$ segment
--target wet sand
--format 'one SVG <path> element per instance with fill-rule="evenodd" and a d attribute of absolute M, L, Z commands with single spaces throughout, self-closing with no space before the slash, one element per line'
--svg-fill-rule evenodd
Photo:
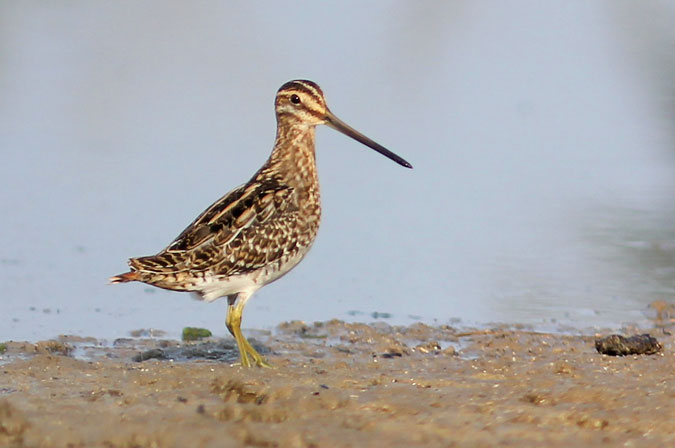
<path fill-rule="evenodd" d="M 235 355 L 231 341 L 215 341 L 200 352 L 199 343 L 185 344 L 159 338 L 125 338 L 107 346 L 92 338 L 65 337 L 37 344 L 9 342 L 0 366 L 0 446 L 27 447 L 376 447 L 443 446 L 492 447 L 675 446 L 675 336 L 659 328 L 650 332 L 663 346 L 662 352 L 652 355 L 613 357 L 596 353 L 593 336 L 536 333 L 525 329 L 459 330 L 451 327 L 367 325 L 333 321 L 311 325 L 295 322 L 281 325 L 273 334 L 257 333 L 254 337 L 276 369 L 245 369 L 230 363 Z M 135 363 L 133 357 L 153 348 L 151 354 L 178 357 L 177 361 L 153 359 Z"/>

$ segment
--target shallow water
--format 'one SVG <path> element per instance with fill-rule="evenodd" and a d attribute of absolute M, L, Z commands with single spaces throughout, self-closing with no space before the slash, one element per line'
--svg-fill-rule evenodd
<path fill-rule="evenodd" d="M 284 279 L 261 290 L 246 308 L 245 328 L 270 328 L 285 320 L 385 320 L 390 323 L 521 322 L 535 325 L 610 326 L 644 321 L 644 307 L 653 300 L 675 300 L 675 158 L 671 75 L 675 70 L 671 6 L 632 7 L 612 2 L 546 4 L 519 2 L 485 6 L 479 4 L 371 2 L 366 6 L 304 4 L 291 10 L 277 3 L 212 5 L 102 4 L 0 3 L 0 137 L 1 164 L 0 279 L 3 285 L 0 339 L 43 339 L 64 333 L 114 339 L 138 328 L 161 328 L 176 336 L 185 325 L 202 326 L 224 335 L 225 302 L 202 304 L 185 295 L 136 285 L 108 286 L 107 277 L 124 271 L 127 257 L 151 254 L 166 246 L 199 212 L 231 188 L 247 180 L 269 154 L 274 134 L 273 98 L 277 87 L 289 79 L 306 76 L 322 85 L 332 110 L 347 122 L 412 162 L 416 169 L 407 171 L 334 131 L 320 128 L 317 141 L 324 210 L 322 229 L 309 257 Z"/>

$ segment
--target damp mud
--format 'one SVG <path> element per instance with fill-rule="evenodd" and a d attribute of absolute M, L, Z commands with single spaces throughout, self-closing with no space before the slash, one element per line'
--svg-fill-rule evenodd
<path fill-rule="evenodd" d="M 187 343 L 140 331 L 138 336 L 107 343 L 91 338 L 65 337 L 36 343 L 6 342 L 0 361 L 0 447 L 381 447 L 442 446 L 490 447 L 502 445 L 523 447 L 616 446 L 675 446 L 675 337 L 671 328 L 651 329 L 661 348 L 652 355 L 608 356 L 596 352 L 596 335 L 541 333 L 522 328 L 461 329 L 417 324 L 405 327 L 332 321 L 307 325 L 298 321 L 280 325 L 274 332 L 248 332 L 251 341 L 276 368 L 272 369 L 245 369 L 236 364 L 237 355 L 232 340 L 213 338 Z M 646 333 L 642 330 L 625 330 L 624 336 Z"/>

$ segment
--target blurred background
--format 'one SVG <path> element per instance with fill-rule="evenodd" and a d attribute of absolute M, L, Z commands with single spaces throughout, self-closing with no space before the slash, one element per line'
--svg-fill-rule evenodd
<path fill-rule="evenodd" d="M 128 257 L 155 254 L 175 238 L 202 210 L 232 188 L 246 181 L 268 157 L 275 136 L 274 94 L 289 79 L 306 78 L 321 84 L 333 113 L 411 162 L 415 170 L 406 170 L 331 129 L 317 131 L 317 153 L 324 212 L 320 235 L 305 261 L 283 279 L 259 291 L 246 308 L 244 328 L 269 329 L 286 320 L 331 320 L 474 325 L 496 322 L 529 324 L 542 329 L 618 327 L 630 322 L 645 324 L 645 307 L 654 300 L 675 301 L 675 2 L 500 1 L 496 2 L 400 1 L 280 2 L 52 1 L 0 2 L 0 281 L 1 285 L 0 340 L 34 340 L 68 333 L 112 339 L 140 328 L 160 328 L 175 337 L 185 325 L 206 327 L 223 336 L 226 300 L 204 305 L 188 296 L 136 284 L 109 286 L 108 277 L 125 271 Z"/>

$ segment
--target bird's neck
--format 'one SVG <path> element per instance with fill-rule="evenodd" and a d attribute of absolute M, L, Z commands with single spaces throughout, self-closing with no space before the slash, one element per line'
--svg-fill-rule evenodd
<path fill-rule="evenodd" d="M 272 178 L 284 185 L 292 188 L 292 195 L 289 199 L 289 210 L 302 210 L 302 221 L 310 233 L 317 231 L 321 216 L 320 193 L 315 157 L 315 126 L 278 126 L 276 141 L 271 156 L 255 176 L 254 180 L 263 181 L 267 178 Z"/>
<path fill-rule="evenodd" d="M 288 185 L 296 188 L 305 189 L 311 186 L 318 188 L 318 181 L 315 158 L 315 126 L 300 125 L 292 126 L 284 126 L 278 125 L 277 134 L 273 151 L 266 164 L 270 168 Z"/>

